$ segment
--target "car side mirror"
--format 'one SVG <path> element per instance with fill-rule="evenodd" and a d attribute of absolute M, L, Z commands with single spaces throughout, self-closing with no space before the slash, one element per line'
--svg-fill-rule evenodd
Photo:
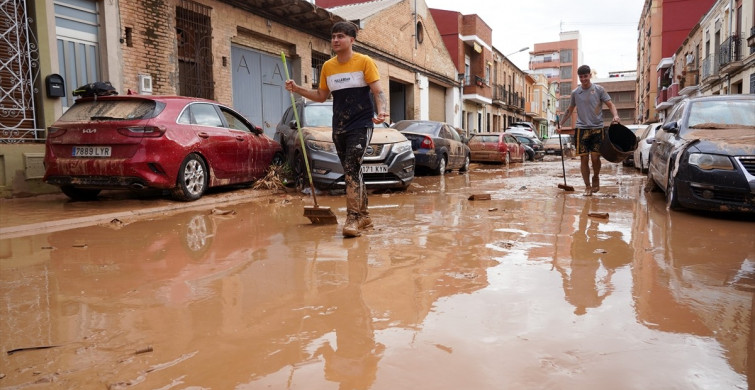
<path fill-rule="evenodd" d="M 255 125 L 253 128 L 253 132 L 258 135 L 260 135 L 264 133 L 264 130 L 259 126 Z"/>
<path fill-rule="evenodd" d="M 669 133 L 673 133 L 675 134 L 679 132 L 678 123 L 676 122 L 671 122 L 664 124 L 662 127 L 663 130 Z"/>

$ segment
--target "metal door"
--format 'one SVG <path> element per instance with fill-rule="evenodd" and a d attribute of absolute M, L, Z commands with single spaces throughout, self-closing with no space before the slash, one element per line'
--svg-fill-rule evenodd
<path fill-rule="evenodd" d="M 280 57 L 272 56 L 237 46 L 232 46 L 231 58 L 232 70 L 233 98 L 234 108 L 254 124 L 263 128 L 265 134 L 272 138 L 275 132 L 275 128 L 283 113 L 290 103 L 290 99 L 284 85 L 285 81 L 285 74 Z"/>

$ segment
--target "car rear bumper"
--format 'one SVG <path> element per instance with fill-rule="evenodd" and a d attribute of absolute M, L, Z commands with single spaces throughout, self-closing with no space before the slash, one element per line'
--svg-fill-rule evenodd
<path fill-rule="evenodd" d="M 166 172 L 166 167 L 156 163 L 143 162 L 139 163 L 132 163 L 122 159 L 82 160 L 70 158 L 58 158 L 54 160 L 46 160 L 46 173 L 43 179 L 46 183 L 59 186 L 68 185 L 83 188 L 113 189 L 128 188 L 138 189 L 146 187 L 168 189 L 175 186 L 175 173 L 171 174 Z M 170 171 L 176 168 L 169 168 Z"/>
<path fill-rule="evenodd" d="M 476 162 L 494 162 L 501 163 L 505 162 L 505 156 L 503 153 L 490 151 L 476 151 L 478 152 L 473 151 L 471 154 L 470 160 Z"/>

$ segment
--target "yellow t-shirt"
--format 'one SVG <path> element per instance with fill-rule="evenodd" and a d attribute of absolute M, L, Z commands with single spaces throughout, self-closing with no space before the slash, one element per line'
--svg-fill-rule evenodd
<path fill-rule="evenodd" d="M 339 63 L 336 57 L 332 58 L 324 63 L 320 78 L 319 89 L 329 91 L 333 96 L 333 131 L 360 128 L 373 127 L 374 103 L 369 84 L 379 80 L 379 73 L 373 60 L 368 56 L 358 53 L 354 53 L 347 63 Z"/>

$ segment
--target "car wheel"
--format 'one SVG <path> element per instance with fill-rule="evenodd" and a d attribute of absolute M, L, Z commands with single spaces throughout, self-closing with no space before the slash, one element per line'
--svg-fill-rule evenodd
<path fill-rule="evenodd" d="M 297 152 L 294 162 L 295 187 L 297 192 L 301 192 L 307 184 L 307 175 L 306 166 L 303 158 L 301 154 Z"/>
<path fill-rule="evenodd" d="M 283 166 L 285 163 L 285 158 L 283 153 L 277 152 L 279 153 L 275 153 L 271 162 L 271 165 L 276 166 Z"/>
<path fill-rule="evenodd" d="M 465 160 L 463 166 L 458 170 L 461 172 L 466 172 L 469 170 L 470 160 L 470 156 L 468 155 L 466 155 Z"/>
<path fill-rule="evenodd" d="M 78 188 L 71 186 L 62 186 L 61 189 L 62 192 L 71 199 L 77 201 L 87 201 L 96 200 L 97 196 L 102 191 L 98 189 L 86 189 Z"/>
<path fill-rule="evenodd" d="M 439 175 L 443 175 L 445 173 L 447 161 L 446 162 L 447 157 L 444 155 L 442 155 L 439 160 L 438 162 L 438 166 L 435 173 Z"/>
<path fill-rule="evenodd" d="M 648 167 L 644 165 L 644 159 L 641 153 L 640 158 L 640 172 L 643 173 L 647 173 L 648 171 Z"/>
<path fill-rule="evenodd" d="M 176 186 L 172 191 L 173 198 L 180 201 L 193 201 L 199 199 L 205 191 L 208 185 L 208 170 L 206 164 L 200 156 L 194 153 L 190 153 L 183 161 L 179 169 Z"/>
<path fill-rule="evenodd" d="M 669 210 L 678 210 L 682 208 L 682 207 L 678 200 L 678 192 L 676 186 L 673 181 L 670 173 L 665 193 L 667 206 Z"/>

